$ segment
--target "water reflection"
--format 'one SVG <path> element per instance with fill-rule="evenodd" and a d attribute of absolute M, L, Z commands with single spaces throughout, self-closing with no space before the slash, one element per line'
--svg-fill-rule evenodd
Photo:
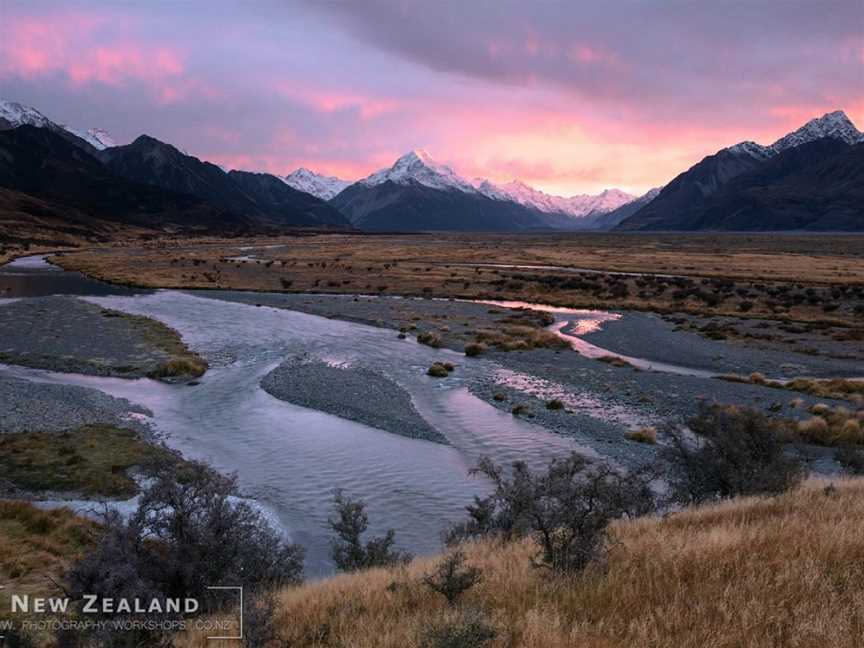
<path fill-rule="evenodd" d="M 0 267 L 0 301 L 4 298 L 39 297 L 55 295 L 97 296 L 146 294 L 152 292 L 129 288 L 95 280 L 78 273 L 65 271 L 47 262 L 43 255 L 20 258 Z"/>

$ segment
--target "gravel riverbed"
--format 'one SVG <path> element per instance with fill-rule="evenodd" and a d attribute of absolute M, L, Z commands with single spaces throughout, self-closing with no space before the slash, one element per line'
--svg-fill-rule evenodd
<path fill-rule="evenodd" d="M 307 356 L 301 356 L 287 359 L 265 377 L 260 384 L 262 388 L 275 397 L 301 406 L 318 410 L 396 434 L 447 444 L 446 438 L 420 416 L 412 403 L 409 393 L 395 382 L 375 371 L 357 367 L 334 366 Z"/>

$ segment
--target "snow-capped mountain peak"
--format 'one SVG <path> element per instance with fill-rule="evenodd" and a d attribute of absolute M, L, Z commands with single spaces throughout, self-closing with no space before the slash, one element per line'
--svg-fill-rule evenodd
<path fill-rule="evenodd" d="M 6 128 L 14 128 L 21 125 L 30 125 L 38 127 L 46 127 L 52 123 L 49 119 L 36 109 L 19 103 L 0 99 L 0 120 L 6 123 Z"/>
<path fill-rule="evenodd" d="M 69 127 L 63 124 L 53 122 L 36 109 L 19 103 L 0 99 L 0 128 L 15 128 L 22 125 L 28 125 L 56 130 L 63 130 L 84 140 L 97 149 L 102 150 L 106 148 L 116 146 L 114 139 L 103 129 L 93 128 L 83 131 Z"/>
<path fill-rule="evenodd" d="M 486 180 L 475 180 L 475 186 L 478 191 L 491 198 L 498 200 L 511 200 L 523 205 L 548 213 L 563 213 L 575 217 L 582 217 L 592 213 L 605 213 L 631 201 L 635 197 L 617 189 L 608 189 L 596 195 L 585 194 L 566 197 L 551 195 L 531 187 L 520 180 L 514 180 L 504 184 L 496 185 Z"/>
<path fill-rule="evenodd" d="M 390 181 L 399 184 L 405 184 L 413 181 L 435 189 L 455 189 L 468 193 L 475 193 L 476 189 L 470 182 L 460 176 L 448 166 L 437 162 L 423 149 L 415 149 L 396 160 L 392 167 L 377 171 L 360 182 L 367 186 L 375 186 Z"/>
<path fill-rule="evenodd" d="M 864 135 L 855 126 L 843 111 L 838 110 L 813 119 L 797 130 L 779 139 L 770 148 L 778 153 L 789 148 L 795 147 L 808 142 L 827 137 L 840 140 L 850 145 L 864 141 Z"/>
<path fill-rule="evenodd" d="M 773 153 L 771 147 L 764 146 L 752 141 L 743 141 L 724 150 L 738 154 L 745 154 L 757 159 L 764 159 L 771 156 Z"/>
<path fill-rule="evenodd" d="M 748 155 L 758 160 L 765 159 L 790 148 L 796 147 L 809 142 L 827 137 L 839 140 L 851 145 L 860 142 L 864 142 L 864 135 L 855 126 L 843 111 L 838 110 L 810 120 L 800 128 L 782 137 L 769 146 L 764 146 L 752 141 L 745 141 L 724 149 L 729 152 Z"/>
<path fill-rule="evenodd" d="M 335 196 L 352 183 L 333 176 L 328 176 L 316 173 L 304 167 L 301 167 L 290 174 L 281 179 L 287 184 L 293 188 L 315 196 L 324 200 L 329 200 Z"/>

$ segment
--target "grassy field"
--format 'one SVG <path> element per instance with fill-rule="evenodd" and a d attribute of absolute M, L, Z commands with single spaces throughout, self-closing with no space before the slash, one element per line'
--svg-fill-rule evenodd
<path fill-rule="evenodd" d="M 324 235 L 242 240 L 167 239 L 94 248 L 63 255 L 55 260 L 63 267 L 121 283 L 149 287 L 210 288 L 268 291 L 390 294 L 435 297 L 512 299 L 591 308 L 619 308 L 761 317 L 856 326 L 864 309 L 864 235 L 760 235 L 522 234 L 512 235 L 470 234 L 417 234 L 413 235 Z M 616 272 L 655 273 L 661 275 L 683 275 L 687 278 L 620 276 Z M 488 264 L 552 266 L 556 268 L 489 268 Z M 583 268 L 601 271 L 594 274 L 574 274 L 565 268 Z"/>
<path fill-rule="evenodd" d="M 25 491 L 74 492 L 86 497 L 112 497 L 127 498 L 136 494 L 138 490 L 136 483 L 127 473 L 130 468 L 156 461 L 173 461 L 178 459 L 167 449 L 145 442 L 135 431 L 104 425 L 89 425 L 71 431 L 60 433 L 47 433 L 33 432 L 0 435 L 0 478 Z"/>
<path fill-rule="evenodd" d="M 535 548 L 529 541 L 503 546 L 489 540 L 465 546 L 468 564 L 482 569 L 483 579 L 454 610 L 422 583 L 423 575 L 431 572 L 439 558 L 416 559 L 405 568 L 376 570 L 340 576 L 286 590 L 280 593 L 277 616 L 281 645 L 312 647 L 407 648 L 442 645 L 536 648 L 615 648 L 619 647 L 750 648 L 829 646 L 836 648 L 860 646 L 864 630 L 864 479 L 847 479 L 833 483 L 812 480 L 796 490 L 775 498 L 747 498 L 685 510 L 663 518 L 649 517 L 615 524 L 607 564 L 571 578 L 554 578 L 529 563 Z M 435 627 L 465 628 L 471 619 L 491 628 L 496 637 L 487 643 L 440 644 L 428 643 Z M 175 645 L 188 648 L 221 645 L 194 634 L 179 638 Z"/>

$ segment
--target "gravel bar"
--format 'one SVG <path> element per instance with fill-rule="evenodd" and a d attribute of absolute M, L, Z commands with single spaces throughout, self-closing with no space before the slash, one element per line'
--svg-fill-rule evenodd
<path fill-rule="evenodd" d="M 358 422 L 389 432 L 404 436 L 447 444 L 446 438 L 422 418 L 414 407 L 409 393 L 395 382 L 379 373 L 365 368 L 332 366 L 322 361 L 305 356 L 286 360 L 264 378 L 261 384 L 262 388 L 275 397 L 288 402 Z"/>

